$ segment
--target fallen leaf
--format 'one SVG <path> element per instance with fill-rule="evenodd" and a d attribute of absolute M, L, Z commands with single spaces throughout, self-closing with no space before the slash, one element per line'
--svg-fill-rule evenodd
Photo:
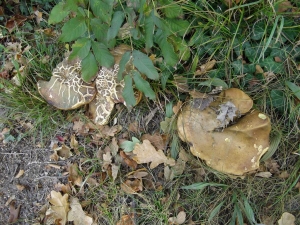
<path fill-rule="evenodd" d="M 187 77 L 182 76 L 176 74 L 174 75 L 174 79 L 173 83 L 177 88 L 179 92 L 189 92 L 189 87 L 187 81 Z"/>
<path fill-rule="evenodd" d="M 270 178 L 272 175 L 272 173 L 268 172 L 259 172 L 254 175 L 257 177 Z"/>
<path fill-rule="evenodd" d="M 35 12 L 34 10 L 34 13 L 36 17 L 37 24 L 41 24 L 39 23 L 44 19 L 42 17 L 43 13 L 38 11 L 37 9 Z"/>
<path fill-rule="evenodd" d="M 178 225 L 183 224 L 186 220 L 186 213 L 184 211 L 180 211 L 176 217 L 170 217 L 168 220 L 169 224 Z"/>
<path fill-rule="evenodd" d="M 118 166 L 114 164 L 111 165 L 112 175 L 113 180 L 114 182 L 117 177 L 119 170 L 119 166 Z"/>
<path fill-rule="evenodd" d="M 70 146 L 75 151 L 76 155 L 79 155 L 80 153 L 78 150 L 79 144 L 77 140 L 76 141 L 76 137 L 73 133 L 73 135 L 71 135 Z"/>
<path fill-rule="evenodd" d="M 278 225 L 295 225 L 295 216 L 287 212 L 284 212 L 281 217 L 278 221 Z"/>
<path fill-rule="evenodd" d="M 77 163 L 73 164 L 72 164 L 68 167 L 69 177 L 69 181 L 71 181 L 73 185 L 76 185 L 80 187 L 82 184 L 82 176 L 78 174 L 79 169 Z"/>
<path fill-rule="evenodd" d="M 5 26 L 8 30 L 11 33 L 16 27 L 20 26 L 24 25 L 23 24 L 27 19 L 26 17 L 18 14 L 14 16 L 13 16 L 7 21 Z"/>
<path fill-rule="evenodd" d="M 138 131 L 138 123 L 139 122 L 135 121 L 131 123 L 130 123 L 128 127 L 128 129 L 129 131 L 134 133 L 138 133 L 139 129 Z"/>
<path fill-rule="evenodd" d="M 286 171 L 284 171 L 279 174 L 279 178 L 287 179 L 289 176 L 288 172 Z"/>
<path fill-rule="evenodd" d="M 124 151 L 120 151 L 120 155 L 123 159 L 126 164 L 133 169 L 136 169 L 137 165 L 137 162 L 132 159 L 128 156 L 126 154 Z"/>
<path fill-rule="evenodd" d="M 161 130 L 165 133 L 168 133 L 173 122 L 173 118 L 170 118 L 166 117 L 164 121 L 160 122 L 160 126 Z"/>
<path fill-rule="evenodd" d="M 132 213 L 128 215 L 122 215 L 121 219 L 115 224 L 117 225 L 135 225 L 134 220 L 134 214 Z"/>
<path fill-rule="evenodd" d="M 67 216 L 69 209 L 68 196 L 69 198 L 68 194 L 65 194 L 62 196 L 61 192 L 51 191 L 50 196 L 51 194 L 51 197 L 49 201 L 52 205 L 50 207 L 46 212 L 46 224 L 57 224 L 62 225 L 66 224 L 67 220 Z"/>
<path fill-rule="evenodd" d="M 20 178 L 24 173 L 24 170 L 20 169 L 22 170 L 19 170 L 18 174 L 14 177 L 16 178 Z"/>
<path fill-rule="evenodd" d="M 81 204 L 80 204 L 78 199 L 72 197 L 70 200 L 70 205 L 71 209 L 68 213 L 68 221 L 74 222 L 74 225 L 91 225 L 93 224 L 93 220 L 91 217 L 87 216 L 85 212 L 83 210 Z"/>
<path fill-rule="evenodd" d="M 183 105 L 182 101 L 178 101 L 176 105 L 174 106 L 173 107 L 173 111 L 176 116 L 182 107 L 182 103 Z"/>
<path fill-rule="evenodd" d="M 135 179 L 132 181 L 128 179 L 129 180 L 127 180 L 121 184 L 121 188 L 125 193 L 130 194 L 136 194 L 138 192 L 143 190 L 143 186 L 142 181 L 141 179 Z"/>
<path fill-rule="evenodd" d="M 24 185 L 16 184 L 17 189 L 20 191 L 24 190 L 25 188 L 25 186 Z"/>
<path fill-rule="evenodd" d="M 72 156 L 73 155 L 70 148 L 67 146 L 63 144 L 62 146 L 57 148 L 53 149 L 56 154 L 63 160 L 68 158 Z"/>
<path fill-rule="evenodd" d="M 15 206 L 15 201 L 12 201 L 9 205 L 9 210 L 10 214 L 9 216 L 8 223 L 13 223 L 17 222 L 17 221 L 19 217 L 20 209 L 21 205 L 18 205 L 16 209 Z"/>
<path fill-rule="evenodd" d="M 216 60 L 212 60 L 208 62 L 200 66 L 200 67 L 196 72 L 195 70 L 194 76 L 198 76 L 203 75 L 212 69 L 213 69 L 214 65 L 216 64 Z"/>
<path fill-rule="evenodd" d="M 141 141 L 145 140 L 149 140 L 152 145 L 157 149 L 161 149 L 161 150 L 165 149 L 167 142 L 166 144 L 162 136 L 163 135 L 158 134 L 160 133 L 155 133 L 152 135 L 148 134 L 144 134 L 141 139 L 143 140 Z"/>

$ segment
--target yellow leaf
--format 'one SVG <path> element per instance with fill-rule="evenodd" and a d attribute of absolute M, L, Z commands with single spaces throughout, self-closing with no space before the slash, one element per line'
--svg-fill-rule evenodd
<path fill-rule="evenodd" d="M 137 143 L 134 148 L 133 153 L 136 155 L 132 157 L 138 164 L 147 163 L 151 162 L 150 167 L 152 169 L 156 167 L 160 164 L 163 163 L 173 166 L 175 165 L 175 160 L 171 158 L 166 157 L 163 152 L 164 151 L 160 150 L 156 151 L 156 150 L 150 142 L 149 140 L 144 140 L 142 144 Z"/>
<path fill-rule="evenodd" d="M 278 225 L 295 225 L 295 216 L 287 212 L 284 212 L 281 217 L 278 221 Z"/>

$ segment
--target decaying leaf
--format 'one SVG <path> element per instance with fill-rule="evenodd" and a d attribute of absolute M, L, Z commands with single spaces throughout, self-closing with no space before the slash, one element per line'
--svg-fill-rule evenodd
<path fill-rule="evenodd" d="M 186 220 L 186 213 L 184 211 L 180 211 L 176 217 L 170 217 L 168 220 L 169 224 L 175 225 L 179 225 L 184 223 Z"/>
<path fill-rule="evenodd" d="M 254 175 L 257 177 L 269 178 L 272 177 L 272 173 L 268 172 L 259 172 Z"/>
<path fill-rule="evenodd" d="M 138 179 L 130 180 L 129 179 L 127 180 L 121 184 L 121 188 L 125 193 L 130 194 L 134 194 L 138 192 L 143 190 L 143 186 L 142 179 Z"/>
<path fill-rule="evenodd" d="M 58 148 L 52 149 L 54 150 L 54 154 L 51 155 L 50 158 L 53 159 L 57 156 L 56 155 L 61 159 L 64 160 L 72 156 L 73 155 L 70 148 L 67 146 L 63 144 L 61 147 L 56 147 Z"/>
<path fill-rule="evenodd" d="M 138 164 L 147 163 L 151 162 L 150 167 L 152 169 L 158 166 L 159 164 L 164 163 L 168 165 L 173 166 L 175 165 L 175 160 L 171 158 L 166 157 L 162 150 L 160 150 L 156 151 L 156 150 L 149 140 L 144 140 L 142 144 L 137 143 L 134 148 L 133 153 L 136 155 L 132 157 Z"/>
<path fill-rule="evenodd" d="M 126 164 L 133 169 L 136 169 L 137 165 L 137 162 L 132 159 L 128 156 L 126 154 L 124 151 L 120 151 L 120 155 L 123 159 Z"/>
<path fill-rule="evenodd" d="M 50 208 L 46 211 L 46 223 L 47 225 L 54 224 L 62 225 L 66 224 L 67 220 L 67 216 L 69 209 L 68 194 L 64 194 L 63 197 L 60 192 L 51 191 L 50 196 L 51 194 L 51 197 L 49 201 L 51 204 Z"/>
<path fill-rule="evenodd" d="M 189 87 L 187 81 L 187 77 L 180 76 L 178 75 L 174 75 L 174 79 L 173 83 L 177 88 L 179 92 L 189 92 Z"/>
<path fill-rule="evenodd" d="M 216 59 L 215 61 L 214 59 L 200 66 L 198 70 L 195 71 L 194 76 L 198 76 L 203 75 L 212 69 L 213 69 L 213 68 L 216 63 Z"/>
<path fill-rule="evenodd" d="M 281 217 L 278 221 L 278 225 L 295 225 L 295 216 L 287 212 L 284 212 Z"/>
<path fill-rule="evenodd" d="M 73 164 L 72 164 L 68 167 L 69 177 L 69 181 L 71 181 L 73 185 L 77 185 L 77 186 L 81 187 L 82 183 L 82 176 L 78 174 L 79 169 L 77 163 Z"/>
<path fill-rule="evenodd" d="M 70 205 L 71 209 L 68 213 L 68 221 L 73 221 L 74 223 L 74 225 L 92 225 L 93 223 L 93 219 L 89 216 L 87 216 L 85 212 L 84 212 L 80 203 L 78 199 L 73 197 L 70 200 Z"/>
<path fill-rule="evenodd" d="M 25 171 L 21 169 L 21 171 L 20 169 L 18 173 L 15 177 L 15 178 L 19 178 L 23 175 Z"/>
<path fill-rule="evenodd" d="M 78 151 L 78 149 L 79 145 L 77 140 L 76 139 L 75 135 L 73 135 L 75 134 L 71 135 L 70 146 L 73 150 L 74 148 L 74 150 L 77 155 L 81 153 Z"/>
<path fill-rule="evenodd" d="M 19 214 L 21 205 L 18 205 L 16 209 L 15 206 L 15 201 L 11 201 L 13 202 L 10 202 L 9 206 L 9 210 L 10 214 L 9 216 L 8 223 L 13 223 L 17 222 L 18 218 L 19 218 Z"/>
<path fill-rule="evenodd" d="M 144 134 L 141 139 L 144 140 L 149 140 L 152 145 L 157 149 L 161 149 L 161 150 L 165 149 L 166 145 L 167 144 L 163 138 L 163 136 L 162 135 L 158 133 L 154 133 L 153 135 L 148 134 Z"/>
<path fill-rule="evenodd" d="M 132 213 L 128 215 L 122 215 L 121 219 L 115 224 L 117 225 L 135 225 L 134 218 L 134 214 Z"/>

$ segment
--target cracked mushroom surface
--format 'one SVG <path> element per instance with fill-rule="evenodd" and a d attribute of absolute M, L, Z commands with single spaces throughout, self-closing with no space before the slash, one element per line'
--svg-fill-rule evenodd
<path fill-rule="evenodd" d="M 122 91 L 124 87 L 124 81 L 117 82 L 117 76 L 119 69 L 119 63 L 124 53 L 131 50 L 130 46 L 122 44 L 113 49 L 111 53 L 114 57 L 115 63 L 112 68 L 101 67 L 95 79 L 95 82 L 90 84 L 85 83 L 81 78 L 81 61 L 77 58 L 73 60 L 69 60 L 67 56 L 61 63 L 59 63 L 53 71 L 50 81 L 39 80 L 37 84 L 39 93 L 50 105 L 63 110 L 75 109 L 85 104 L 89 104 L 89 113 L 94 122 L 99 125 L 105 125 L 108 121 L 115 104 L 120 102 L 125 103 L 122 95 Z M 129 68 L 131 65 L 127 65 Z"/>
<path fill-rule="evenodd" d="M 81 67 L 79 59 L 69 60 L 67 56 L 61 63 L 59 63 L 53 71 L 50 81 L 46 81 L 40 80 L 37 84 L 38 90 L 42 97 L 51 105 L 55 107 L 60 109 L 65 110 L 75 109 L 90 102 L 94 99 L 96 93 L 96 89 L 93 84 L 88 84 L 83 81 L 80 77 L 80 71 Z"/>
<path fill-rule="evenodd" d="M 233 95 L 227 93 L 243 92 L 239 89 L 235 90 L 229 89 L 224 91 L 205 109 L 201 110 L 192 103 L 184 107 L 178 117 L 177 125 L 179 137 L 190 145 L 190 149 L 192 154 L 206 161 L 207 165 L 221 172 L 234 175 L 243 175 L 255 170 L 259 167 L 259 161 L 262 156 L 269 148 L 269 136 L 271 128 L 270 119 L 262 113 L 256 110 L 250 111 L 253 103 L 249 101 L 250 97 L 245 97 L 242 93 Z M 220 121 L 220 113 L 217 106 L 229 109 L 222 117 Z M 225 123 L 225 129 L 223 119 L 233 120 L 232 124 Z M 240 118 L 232 115 L 246 114 Z M 226 95 L 231 97 L 224 98 Z M 244 110 L 248 107 L 248 111 Z"/>

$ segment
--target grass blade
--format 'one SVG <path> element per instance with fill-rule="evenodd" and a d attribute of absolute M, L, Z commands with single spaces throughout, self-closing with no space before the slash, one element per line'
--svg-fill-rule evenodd
<path fill-rule="evenodd" d="M 181 187 L 181 189 L 199 190 L 201 190 L 208 186 L 221 187 L 226 187 L 229 185 L 214 183 L 198 182 L 200 183 L 195 183 L 191 185 Z"/>
<path fill-rule="evenodd" d="M 208 217 L 208 222 L 211 222 L 214 217 L 218 214 L 221 208 L 225 202 L 226 201 L 223 201 L 217 205 L 212 211 L 210 214 L 209 219 Z"/>

